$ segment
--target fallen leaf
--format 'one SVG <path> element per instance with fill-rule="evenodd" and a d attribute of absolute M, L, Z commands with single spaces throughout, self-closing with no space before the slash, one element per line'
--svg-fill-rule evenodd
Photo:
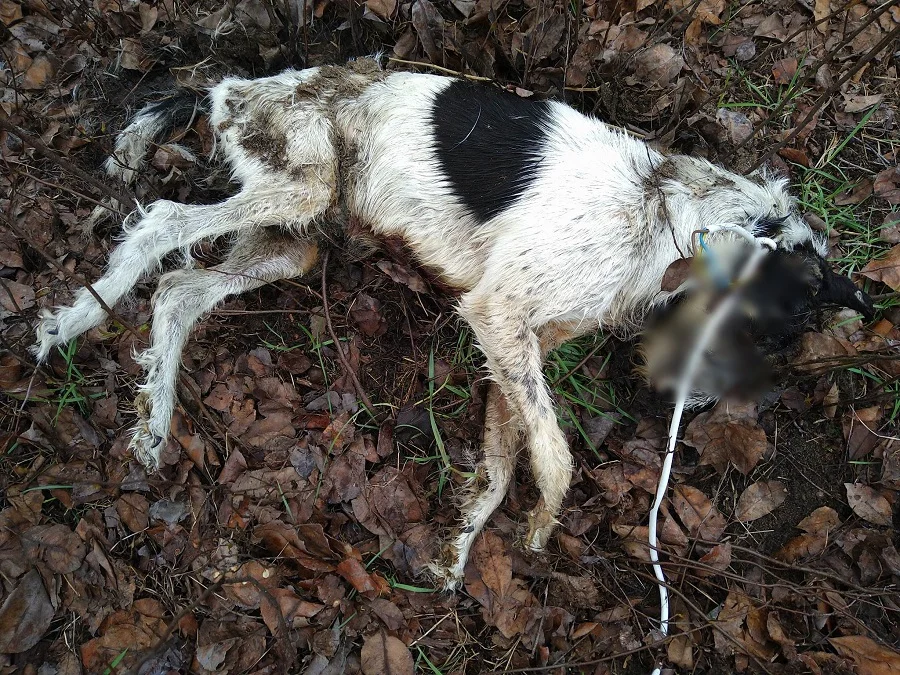
<path fill-rule="evenodd" d="M 683 57 L 672 47 L 665 43 L 658 43 L 642 51 L 635 56 L 635 75 L 642 80 L 653 83 L 661 87 L 666 87 L 678 76 L 685 64 Z"/>
<path fill-rule="evenodd" d="M 797 527 L 806 532 L 812 534 L 827 534 L 840 525 L 840 520 L 836 511 L 830 507 L 824 506 L 816 509 L 813 512 L 798 523 Z"/>
<path fill-rule="evenodd" d="M 864 178 L 850 190 L 840 194 L 835 198 L 834 203 L 839 206 L 852 205 L 860 204 L 872 194 L 873 190 L 873 181 L 869 178 Z"/>
<path fill-rule="evenodd" d="M 714 546 L 706 555 L 705 553 L 698 561 L 716 570 L 724 571 L 730 566 L 732 559 L 732 545 L 728 542 Z M 701 567 L 696 570 L 698 576 L 705 578 L 716 575 L 713 570 L 706 569 Z"/>
<path fill-rule="evenodd" d="M 443 18 L 433 4 L 427 0 L 417 0 L 412 4 L 411 19 L 413 26 L 425 51 L 432 63 L 439 65 L 443 63 L 442 53 L 438 43 L 443 41 L 444 23 Z"/>
<path fill-rule="evenodd" d="M 419 274 L 401 265 L 385 260 L 381 260 L 375 265 L 386 274 L 394 281 L 405 285 L 413 291 L 419 293 L 425 293 L 428 289 L 427 285 Z"/>
<path fill-rule="evenodd" d="M 381 302 L 364 293 L 359 293 L 355 299 L 350 309 L 350 316 L 365 335 L 372 337 L 380 336 L 387 332 L 387 322 L 381 314 Z"/>
<path fill-rule="evenodd" d="M 729 462 L 733 463 L 737 469 L 746 475 L 757 465 L 767 448 L 767 440 L 764 430 L 758 426 L 755 406 L 740 406 L 721 402 L 712 411 L 698 415 L 691 422 L 686 429 L 683 440 L 685 444 L 697 449 L 701 455 L 701 464 L 714 466 L 720 473 L 724 473 Z"/>
<path fill-rule="evenodd" d="M 738 144 L 749 138 L 753 132 L 753 126 L 749 119 L 745 114 L 724 108 L 719 108 L 716 113 L 716 120 L 726 131 L 730 141 L 734 144 Z"/>
<path fill-rule="evenodd" d="M 9 26 L 14 23 L 22 19 L 23 15 L 21 7 L 19 3 L 8 0 L 3 0 L 0 3 L 0 20 L 5 26 Z"/>
<path fill-rule="evenodd" d="M 48 80 L 54 76 L 56 72 L 56 68 L 54 63 L 47 55 L 41 54 L 36 57 L 26 72 L 22 81 L 22 87 L 25 89 L 34 90 L 41 89 L 47 84 Z"/>
<path fill-rule="evenodd" d="M 145 497 L 137 493 L 127 493 L 122 495 L 116 503 L 116 510 L 123 523 L 134 533 L 141 532 L 149 527 L 149 502 Z"/>
<path fill-rule="evenodd" d="M 772 67 L 772 71 L 776 84 L 789 85 L 796 74 L 798 66 L 798 60 L 795 58 L 785 58 L 774 63 Z"/>
<path fill-rule="evenodd" d="M 840 655 L 853 661 L 857 675 L 895 675 L 900 672 L 900 653 L 877 643 L 867 636 L 855 635 L 832 638 L 828 640 Z"/>
<path fill-rule="evenodd" d="M 0 607 L 0 654 L 15 654 L 27 651 L 37 644 L 50 627 L 54 614 L 54 610 L 40 574 L 37 569 L 33 568 L 24 575 Z"/>
<path fill-rule="evenodd" d="M 779 155 L 788 161 L 807 167 L 811 167 L 811 163 L 805 151 L 793 148 L 783 148 L 778 151 Z"/>
<path fill-rule="evenodd" d="M 885 284 L 895 291 L 900 291 L 900 244 L 892 247 L 884 257 L 870 262 L 859 272 L 862 275 Z"/>
<path fill-rule="evenodd" d="M 708 498 L 699 489 L 686 485 L 677 485 L 673 492 L 673 505 L 678 516 L 693 537 L 708 541 L 718 541 L 725 529 L 727 522 L 724 516 L 719 512 Z"/>
<path fill-rule="evenodd" d="M 851 408 L 844 415 L 842 421 L 842 427 L 847 443 L 849 459 L 856 460 L 867 455 L 875 449 L 882 439 L 877 433 L 878 423 L 882 415 L 882 406 L 873 406 L 859 410 Z"/>
<path fill-rule="evenodd" d="M 375 575 L 368 573 L 360 561 L 355 557 L 348 557 L 339 563 L 336 568 L 337 573 L 350 583 L 356 591 L 364 595 L 374 597 L 378 595 L 384 590 L 383 585 Z"/>
<path fill-rule="evenodd" d="M 17 313 L 30 308 L 35 305 L 35 293 L 33 287 L 22 284 L 9 279 L 0 278 L 0 307 L 10 312 Z"/>
<path fill-rule="evenodd" d="M 749 522 L 760 518 L 770 513 L 783 503 L 787 497 L 787 489 L 781 481 L 773 480 L 756 482 L 748 487 L 741 495 L 736 506 L 735 517 L 738 521 Z"/>
<path fill-rule="evenodd" d="M 794 360 L 794 366 L 798 371 L 814 374 L 820 374 L 830 371 L 840 364 L 840 357 L 856 355 L 856 349 L 847 341 L 833 336 L 814 332 L 808 332 L 801 335 L 799 351 Z"/>
<path fill-rule="evenodd" d="M 887 499 L 870 486 L 856 483 L 844 483 L 847 493 L 848 502 L 854 513 L 861 518 L 876 525 L 890 527 L 892 520 L 892 511 L 891 506 Z"/>
<path fill-rule="evenodd" d="M 878 173 L 874 180 L 874 189 L 875 195 L 885 200 L 894 205 L 900 204 L 900 168 L 895 166 L 884 170 Z"/>
<path fill-rule="evenodd" d="M 35 562 L 42 561 L 53 571 L 62 574 L 71 573 L 80 567 L 86 553 L 86 548 L 80 537 L 65 525 L 61 524 L 53 525 L 40 525 L 27 529 L 21 536 L 23 547 L 29 556 Z"/>
<path fill-rule="evenodd" d="M 360 654 L 361 670 L 364 675 L 412 675 L 415 671 L 414 662 L 408 648 L 402 641 L 381 629 L 376 633 L 365 638 Z"/>
<path fill-rule="evenodd" d="M 827 34 L 828 26 L 828 22 L 824 21 L 825 17 L 829 16 L 831 12 L 830 7 L 830 0 L 815 0 L 813 7 L 813 15 L 815 22 L 822 22 L 816 24 L 816 30 L 823 35 Z"/>
<path fill-rule="evenodd" d="M 397 5 L 397 0 L 366 0 L 365 4 L 368 9 L 383 19 L 390 20 L 396 11 Z"/>
<path fill-rule="evenodd" d="M 844 111 L 847 113 L 853 113 L 860 112 L 880 103 L 883 99 L 883 94 L 869 95 L 858 95 L 844 94 Z"/>
<path fill-rule="evenodd" d="M 692 264 L 692 258 L 679 258 L 669 265 L 664 274 L 661 284 L 661 290 L 665 292 L 672 292 L 678 289 L 687 279 L 690 275 Z"/>
<path fill-rule="evenodd" d="M 512 560 L 503 541 L 498 535 L 488 531 L 483 533 L 481 545 L 475 546 L 472 552 L 472 560 L 479 572 L 486 587 L 499 597 L 505 595 L 512 580 Z"/>

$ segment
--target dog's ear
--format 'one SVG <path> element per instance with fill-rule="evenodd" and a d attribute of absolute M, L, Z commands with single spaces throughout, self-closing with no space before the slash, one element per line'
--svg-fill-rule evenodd
<path fill-rule="evenodd" d="M 815 300 L 821 305 L 835 305 L 852 309 L 860 312 L 868 322 L 873 319 L 875 310 L 873 300 L 855 285 L 850 278 L 839 275 L 833 272 L 824 259 L 821 264 L 822 270 L 822 281 Z"/>

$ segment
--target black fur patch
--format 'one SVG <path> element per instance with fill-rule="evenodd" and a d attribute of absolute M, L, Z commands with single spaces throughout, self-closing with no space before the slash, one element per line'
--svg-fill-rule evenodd
<path fill-rule="evenodd" d="M 547 135 L 550 107 L 547 102 L 531 102 L 515 95 L 465 81 L 456 81 L 437 95 L 433 105 L 431 120 L 435 130 L 436 154 L 454 195 L 481 221 L 487 221 L 509 208 L 523 193 L 539 167 Z"/>
<path fill-rule="evenodd" d="M 205 110 L 203 103 L 195 94 L 187 90 L 178 90 L 162 99 L 151 103 L 144 108 L 143 114 L 155 116 L 164 114 L 170 129 L 188 124 L 194 116 Z"/>

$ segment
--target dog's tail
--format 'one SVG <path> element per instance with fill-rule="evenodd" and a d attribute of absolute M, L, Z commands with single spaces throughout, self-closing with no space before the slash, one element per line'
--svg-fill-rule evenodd
<path fill-rule="evenodd" d="M 148 153 L 152 146 L 175 128 L 190 126 L 195 116 L 204 112 L 204 101 L 190 90 L 178 90 L 143 107 L 117 136 L 113 153 L 105 162 L 104 168 L 108 176 L 118 179 L 125 185 L 132 185 L 145 164 Z M 104 206 L 97 206 L 83 224 L 84 234 L 92 232 L 95 226 L 108 217 L 110 213 L 123 207 L 130 209 L 135 205 L 122 205 L 104 200 Z"/>
<path fill-rule="evenodd" d="M 140 110 L 131 121 L 120 133 L 117 138 L 113 155 L 106 160 L 105 169 L 109 176 L 120 178 L 125 185 L 131 185 L 142 168 L 149 148 L 167 133 L 179 126 L 189 126 L 195 116 L 202 111 L 200 98 L 188 90 L 179 90 L 160 100 L 149 104 Z"/>

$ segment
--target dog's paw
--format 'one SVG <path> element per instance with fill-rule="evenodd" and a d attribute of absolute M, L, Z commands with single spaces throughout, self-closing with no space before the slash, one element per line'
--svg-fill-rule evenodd
<path fill-rule="evenodd" d="M 39 312 L 39 322 L 36 329 L 36 343 L 31 347 L 31 351 L 39 363 L 46 361 L 52 349 L 62 343 L 59 333 L 58 316 L 46 308 Z"/>
<path fill-rule="evenodd" d="M 166 436 L 160 433 L 152 431 L 149 425 L 145 422 L 141 422 L 134 428 L 129 445 L 136 459 L 150 471 L 156 471 L 160 468 L 161 460 L 161 455 L 166 446 Z"/>
<path fill-rule="evenodd" d="M 162 425 L 154 422 L 151 407 L 148 396 L 142 391 L 135 400 L 134 405 L 138 417 L 138 421 L 133 430 L 129 445 L 136 459 L 150 471 L 157 471 L 160 467 L 162 453 L 165 449 L 168 435 L 168 429 L 164 429 Z"/>
<path fill-rule="evenodd" d="M 559 523 L 548 511 L 540 505 L 528 514 L 528 530 L 524 542 L 527 549 L 536 553 L 540 553 L 545 550 L 554 528 Z"/>
<path fill-rule="evenodd" d="M 449 566 L 440 561 L 433 561 L 427 565 L 426 569 L 434 581 L 436 586 L 442 591 L 452 593 L 459 589 L 462 585 L 464 580 L 464 576 L 462 572 L 458 570 L 458 566 Z"/>

